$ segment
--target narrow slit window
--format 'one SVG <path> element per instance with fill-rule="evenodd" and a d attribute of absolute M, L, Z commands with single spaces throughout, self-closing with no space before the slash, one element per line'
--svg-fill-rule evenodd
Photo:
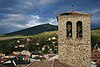
<path fill-rule="evenodd" d="M 76 27 L 77 31 L 77 35 L 78 39 L 80 37 L 82 37 L 82 23 L 83 22 L 79 21 L 77 23 L 77 27 L 76 25 L 77 29 Z"/>
<path fill-rule="evenodd" d="M 66 36 L 69 37 L 67 38 L 72 37 L 72 25 L 71 21 L 68 21 L 66 24 Z"/>

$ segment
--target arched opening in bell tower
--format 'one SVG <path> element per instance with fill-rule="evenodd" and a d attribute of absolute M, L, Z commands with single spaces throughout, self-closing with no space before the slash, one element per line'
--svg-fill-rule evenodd
<path fill-rule="evenodd" d="M 82 23 L 83 22 L 79 21 L 78 20 L 76 28 L 77 30 L 77 38 L 82 37 Z"/>
<path fill-rule="evenodd" d="M 66 24 L 66 36 L 69 37 L 67 38 L 72 37 L 72 22 L 70 21 L 69 20 Z"/>

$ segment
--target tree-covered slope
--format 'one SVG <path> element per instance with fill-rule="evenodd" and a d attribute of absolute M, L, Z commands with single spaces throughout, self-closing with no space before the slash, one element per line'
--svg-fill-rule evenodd
<path fill-rule="evenodd" d="M 99 28 L 93 29 L 91 32 L 91 41 L 92 47 L 94 47 L 97 43 L 100 48 L 100 26 Z"/>
<path fill-rule="evenodd" d="M 43 33 L 41 32 L 53 31 L 57 30 L 57 26 L 49 24 L 41 24 L 43 25 L 39 25 L 29 28 L 18 31 L 17 31 L 10 33 L 5 34 L 5 36 L 12 36 L 17 35 L 26 36 L 36 34 Z"/>

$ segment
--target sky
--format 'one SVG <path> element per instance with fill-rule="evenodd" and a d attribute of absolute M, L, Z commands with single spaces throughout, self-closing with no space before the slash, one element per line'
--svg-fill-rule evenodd
<path fill-rule="evenodd" d="M 74 11 L 78 11 L 80 12 L 92 14 L 91 21 L 91 26 L 92 28 L 99 27 L 100 27 L 100 0 L 0 0 L 0 34 L 8 33 L 11 32 L 16 31 L 27 28 L 42 24 L 51 23 L 49 24 L 57 25 L 58 23 L 56 19 L 56 16 L 61 13 L 65 12 L 69 12 L 72 11 L 72 5 L 74 5 Z"/>

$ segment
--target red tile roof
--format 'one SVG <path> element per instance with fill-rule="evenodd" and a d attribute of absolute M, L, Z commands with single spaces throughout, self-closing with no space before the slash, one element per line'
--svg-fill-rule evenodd
<path fill-rule="evenodd" d="M 36 61 L 26 66 L 27 67 L 72 67 L 68 65 L 63 63 L 59 62 L 59 60 L 55 60 L 51 61 Z"/>
<path fill-rule="evenodd" d="M 96 59 L 100 59 L 100 52 L 92 52 L 91 57 L 93 59 L 98 58 Z"/>

